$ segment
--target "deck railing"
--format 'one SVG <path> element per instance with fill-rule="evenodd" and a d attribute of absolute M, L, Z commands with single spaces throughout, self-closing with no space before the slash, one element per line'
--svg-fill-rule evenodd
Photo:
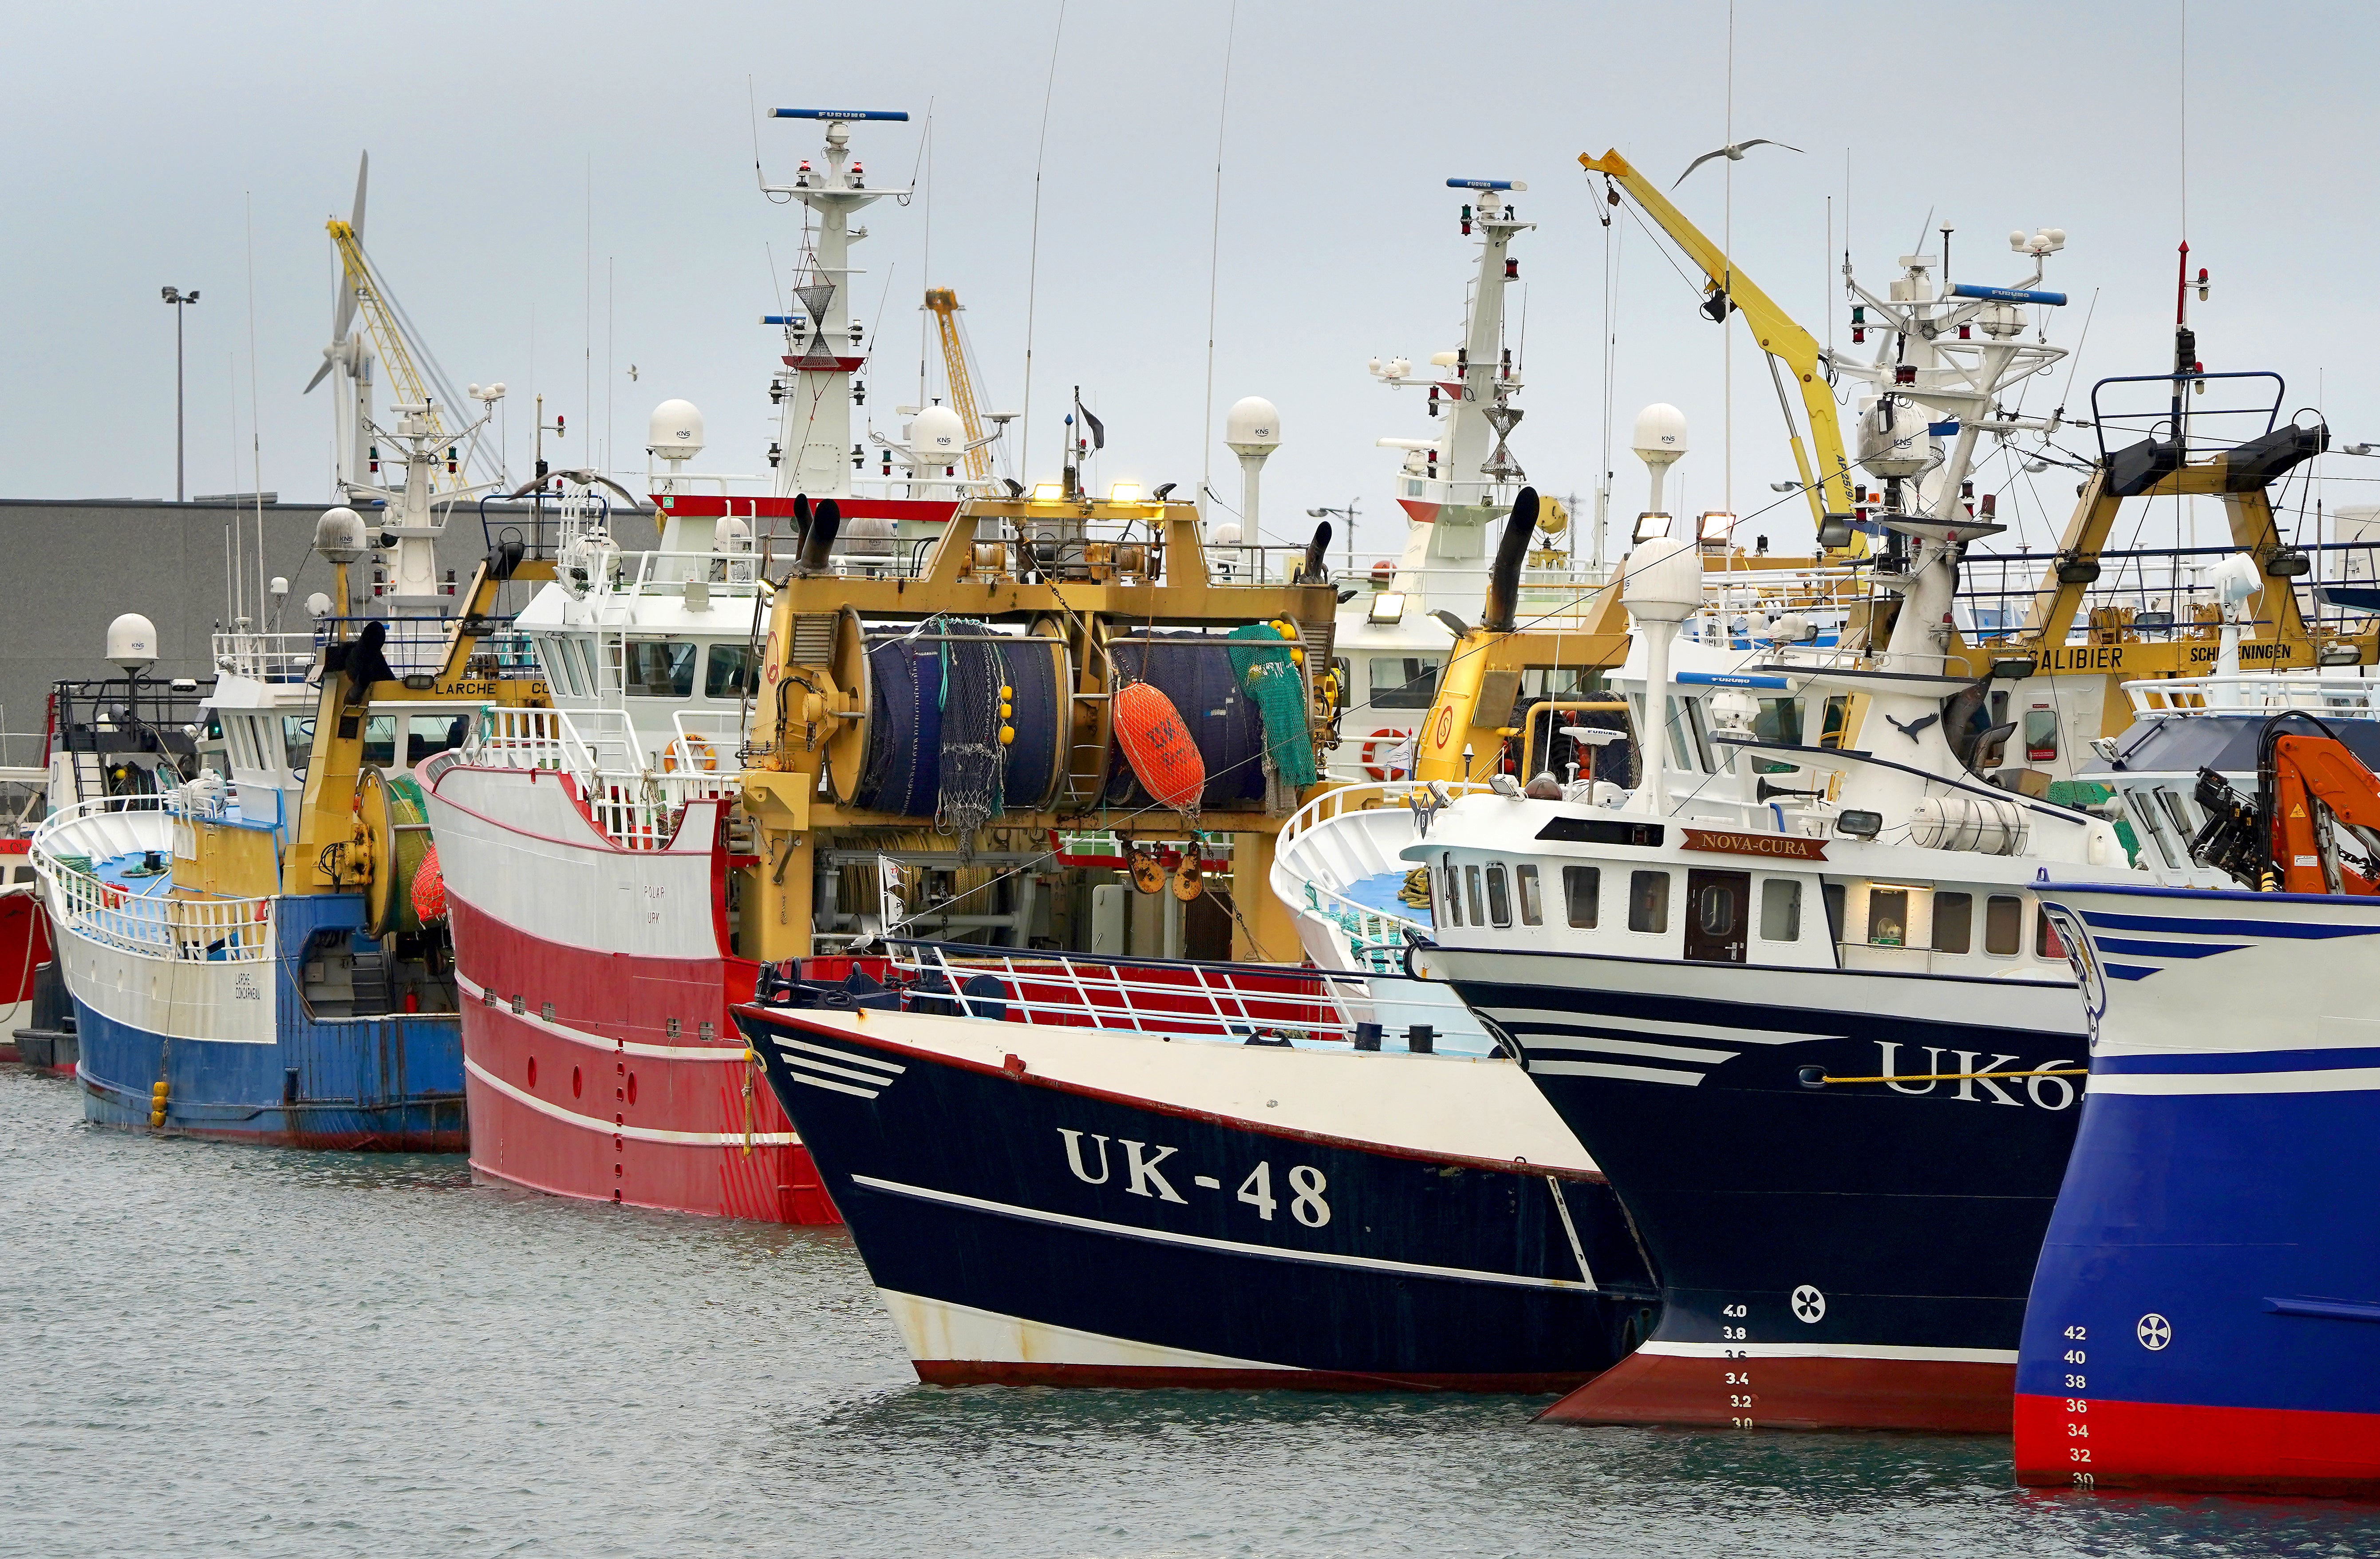
<path fill-rule="evenodd" d="M 2137 719 L 2180 714 L 2239 712 L 2270 713 L 2300 708 L 2329 719 L 2380 719 L 2380 680 L 2287 671 L 2134 681 L 2121 684 Z"/>
<path fill-rule="evenodd" d="M 909 1010 L 1037 1025 L 1098 1029 L 1166 1037 L 1273 1045 L 1348 1044 L 1359 1048 L 1436 1049 L 1477 1057 L 1497 1049 L 1448 985 L 1398 974 L 1355 974 L 1309 968 L 1128 959 L 1087 954 L 990 952 L 962 945 L 894 941 L 885 963 Z"/>
<path fill-rule="evenodd" d="M 274 956 L 273 900 L 269 898 L 199 898 L 146 896 L 103 880 L 92 869 L 91 857 L 70 849 L 74 844 L 107 843 L 89 821 L 96 815 L 119 816 L 128 813 L 163 814 L 164 797 L 103 798 L 78 804 L 53 814 L 34 832 L 30 853 L 43 884 L 49 911 L 62 930 L 140 956 L 182 961 L 269 962 Z"/>
<path fill-rule="evenodd" d="M 619 710 L 568 711 L 488 705 L 458 759 L 474 767 L 549 771 L 569 775 L 578 786 L 594 823 L 615 843 L 626 850 L 660 850 L 669 847 L 688 801 L 731 796 L 740 792 L 741 773 L 731 750 L 711 750 L 712 765 L 703 767 L 704 750 L 686 746 L 679 767 L 650 769 L 643 763 L 633 726 Z M 686 736 L 684 727 L 668 752 L 676 755 Z"/>

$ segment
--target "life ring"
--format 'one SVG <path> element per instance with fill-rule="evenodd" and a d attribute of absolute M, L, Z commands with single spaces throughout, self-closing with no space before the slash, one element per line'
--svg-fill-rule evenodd
<path fill-rule="evenodd" d="M 1376 782 L 1408 778 L 1405 768 L 1389 761 L 1411 736 L 1410 731 L 1384 729 L 1375 732 L 1363 745 L 1361 761 L 1366 774 Z"/>
<path fill-rule="evenodd" d="M 714 772 L 718 767 L 717 747 L 709 740 L 701 736 L 689 734 L 673 742 L 663 752 L 663 767 L 665 771 L 676 771 L 681 766 L 679 751 L 682 744 L 686 752 L 686 767 Z"/>

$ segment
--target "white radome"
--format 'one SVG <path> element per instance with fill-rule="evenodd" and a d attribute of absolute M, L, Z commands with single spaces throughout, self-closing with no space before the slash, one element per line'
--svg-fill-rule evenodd
<path fill-rule="evenodd" d="M 1247 396 L 1234 403 L 1227 413 L 1226 444 L 1237 453 L 1247 455 L 1269 453 L 1281 443 L 1279 413 L 1271 402 L 1258 396 Z"/>
<path fill-rule="evenodd" d="M 1687 427 L 1683 413 L 1667 403 L 1656 403 L 1644 407 L 1637 415 L 1632 436 L 1632 448 L 1647 465 L 1666 465 L 1688 453 Z"/>
<path fill-rule="evenodd" d="M 153 623 L 142 614 L 128 612 L 118 616 L 110 623 L 106 632 L 106 659 L 132 675 L 155 662 L 157 636 Z"/>
<path fill-rule="evenodd" d="M 691 458 L 704 448 L 704 424 L 702 415 L 691 402 L 675 398 L 664 401 L 654 408 L 649 425 L 648 452 L 662 459 L 675 464 Z"/>

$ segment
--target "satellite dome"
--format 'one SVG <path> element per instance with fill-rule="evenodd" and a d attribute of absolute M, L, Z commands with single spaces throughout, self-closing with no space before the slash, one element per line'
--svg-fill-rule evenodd
<path fill-rule="evenodd" d="M 1643 621 L 1671 623 L 1682 622 L 1700 608 L 1704 569 L 1699 548 L 1694 542 L 1663 536 L 1645 541 L 1628 557 L 1622 583 L 1622 603 L 1629 611 Z"/>
<path fill-rule="evenodd" d="M 1665 403 L 1657 403 L 1641 409 L 1634 422 L 1631 443 L 1635 453 L 1648 465 L 1666 465 L 1688 453 L 1686 419 L 1678 408 Z"/>
<path fill-rule="evenodd" d="M 156 631 L 152 622 L 143 615 L 129 612 L 118 616 L 110 623 L 106 633 L 106 659 L 131 675 L 153 664 L 156 659 Z"/>
<path fill-rule="evenodd" d="M 1237 453 L 1247 455 L 1267 455 L 1281 443 L 1279 414 L 1272 403 L 1259 396 L 1249 396 L 1233 403 L 1227 415 L 1226 444 Z"/>
<path fill-rule="evenodd" d="M 683 399 L 670 399 L 655 406 L 649 423 L 648 452 L 674 465 L 691 458 L 704 448 L 704 424 L 702 415 L 693 404 Z"/>
<path fill-rule="evenodd" d="M 340 564 L 358 562 L 370 550 L 363 521 L 351 507 L 338 506 L 325 511 L 318 519 L 313 548 L 329 562 Z"/>
<path fill-rule="evenodd" d="M 965 457 L 967 442 L 964 422 L 956 412 L 945 405 L 929 405 L 917 412 L 910 424 L 909 443 L 913 457 L 919 465 L 950 465 Z"/>

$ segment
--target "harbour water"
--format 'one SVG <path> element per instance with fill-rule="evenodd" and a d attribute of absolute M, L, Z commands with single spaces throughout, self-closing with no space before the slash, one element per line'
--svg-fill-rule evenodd
<path fill-rule="evenodd" d="M 71 1082 L 0 1065 L 0 1553 L 1074 1555 L 1502 1554 L 1730 1555 L 2358 1554 L 2380 1551 L 2380 1508 L 2345 1504 L 2095 1497 L 2016 1490 L 2006 1439 L 1586 1430 L 1532 1426 L 1540 1399 L 927 1388 L 917 1384 L 844 1232 L 638 1214 L 474 1186 L 462 1158 L 292 1153 L 139 1137 L 85 1126 Z"/>

